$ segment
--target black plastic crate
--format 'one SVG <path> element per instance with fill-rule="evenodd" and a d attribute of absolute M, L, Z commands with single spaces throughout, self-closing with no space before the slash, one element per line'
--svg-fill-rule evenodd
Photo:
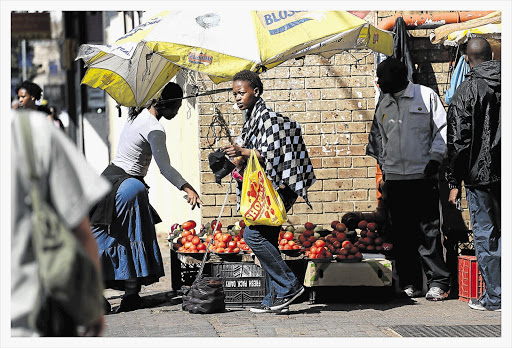
<path fill-rule="evenodd" d="M 244 307 L 259 304 L 265 296 L 266 290 L 265 271 L 260 267 L 254 263 L 236 262 L 230 262 L 228 263 L 212 263 L 210 269 L 210 273 L 212 277 L 219 277 L 223 279 L 223 285 L 225 296 L 225 301 L 226 307 Z"/>
<path fill-rule="evenodd" d="M 194 263 L 183 262 L 183 261 L 179 259 L 184 257 L 179 256 L 175 250 L 171 249 L 170 252 L 170 262 L 171 288 L 176 291 L 182 289 L 180 288 L 184 285 L 190 286 L 196 278 L 200 268 L 201 262 L 193 259 Z M 208 274 L 209 270 L 209 263 L 206 263 L 204 269 L 203 274 Z"/>

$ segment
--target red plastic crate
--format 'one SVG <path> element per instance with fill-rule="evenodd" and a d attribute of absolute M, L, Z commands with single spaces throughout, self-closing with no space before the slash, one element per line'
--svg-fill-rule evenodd
<path fill-rule="evenodd" d="M 478 267 L 476 256 L 462 255 L 458 257 L 458 270 L 459 292 L 459 300 L 467 302 L 472 298 L 480 298 L 485 289 L 485 285 Z"/>

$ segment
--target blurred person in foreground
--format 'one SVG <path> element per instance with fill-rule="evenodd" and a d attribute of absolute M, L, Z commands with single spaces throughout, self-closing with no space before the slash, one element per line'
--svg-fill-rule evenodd
<path fill-rule="evenodd" d="M 456 206 L 460 197 L 462 180 L 466 191 L 466 198 L 469 209 L 477 262 L 485 285 L 485 290 L 480 298 L 469 299 L 470 308 L 478 310 L 501 310 L 501 304 L 501 62 L 492 60 L 492 53 L 490 44 L 483 38 L 473 38 L 468 41 L 466 59 L 471 68 L 464 81 L 457 88 L 448 108 L 447 129 L 448 165 L 446 175 L 450 189 L 449 202 Z"/>
<path fill-rule="evenodd" d="M 11 187 L 11 239 L 11 336 L 37 336 L 41 334 L 29 324 L 29 318 L 38 300 L 39 279 L 37 262 L 32 246 L 32 236 L 34 229 L 32 222 L 34 211 L 30 197 L 32 184 L 27 163 L 26 153 L 20 128 L 20 115 L 28 112 L 33 142 L 35 164 L 40 183 L 39 190 L 41 195 L 65 225 L 71 230 L 100 271 L 100 267 L 95 240 L 91 232 L 88 215 L 90 208 L 109 191 L 110 185 L 89 166 L 82 154 L 78 152 L 74 144 L 48 121 L 41 112 L 28 110 L 17 110 L 12 112 Z M 101 336 L 104 324 L 103 314 L 87 327 L 84 334 L 92 336 Z"/>
<path fill-rule="evenodd" d="M 164 88 L 158 100 L 153 100 L 150 106 L 139 109 L 131 108 L 129 116 L 121 133 L 116 156 L 110 165 L 101 174 L 109 180 L 113 187 L 109 195 L 91 211 L 91 225 L 98 245 L 104 280 L 106 288 L 124 291 L 124 295 L 116 313 L 130 311 L 154 305 L 148 298 L 144 301 L 139 295 L 142 285 L 149 285 L 158 281 L 164 274 L 163 263 L 154 225 L 162 221 L 156 211 L 149 202 L 148 187 L 144 180 L 153 156 L 162 175 L 173 185 L 186 193 L 186 198 L 192 209 L 203 203 L 196 191 L 171 164 L 166 145 L 166 133 L 163 126 L 159 121 L 163 118 L 170 121 L 177 115 L 182 103 L 183 91 L 179 85 L 169 82 Z M 110 312 L 108 306 L 105 311 Z"/>
<path fill-rule="evenodd" d="M 300 195 L 311 208 L 307 195 L 307 190 L 316 180 L 306 147 L 302 138 L 300 125 L 295 121 L 276 113 L 266 105 L 261 96 L 263 92 L 263 85 L 259 76 L 255 72 L 244 70 L 236 74 L 233 78 L 233 92 L 238 108 L 244 112 L 244 122 L 241 133 L 241 145 L 229 145 L 222 148 L 225 153 L 232 158 L 241 157 L 248 159 L 253 149 L 267 176 L 280 195 L 287 210 L 291 208 Z M 266 273 L 268 291 L 261 304 L 250 309 L 254 313 L 287 312 L 290 304 L 304 292 L 304 288 L 300 282 L 282 258 L 278 246 L 278 237 L 281 227 L 275 226 L 254 225 L 245 227 L 244 238 L 247 244 L 255 254 Z M 241 190 L 240 182 L 237 190 L 238 202 L 240 202 Z"/>
<path fill-rule="evenodd" d="M 443 247 L 441 239 L 438 177 L 439 167 L 446 154 L 446 113 L 438 95 L 430 88 L 407 81 L 407 67 L 398 59 L 388 58 L 377 66 L 378 85 L 384 95 L 376 111 L 376 116 L 382 143 L 382 169 L 386 187 L 392 230 L 392 237 L 396 254 L 396 267 L 400 285 L 407 297 L 417 297 L 422 294 L 423 284 L 422 267 L 426 275 L 428 291 L 425 296 L 427 300 L 439 301 L 447 298 L 450 285 L 450 274 L 443 257 Z"/>

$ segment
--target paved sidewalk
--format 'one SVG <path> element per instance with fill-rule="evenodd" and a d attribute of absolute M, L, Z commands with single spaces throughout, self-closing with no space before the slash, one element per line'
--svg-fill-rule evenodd
<path fill-rule="evenodd" d="M 455 299 L 438 302 L 427 301 L 423 297 L 415 299 L 394 298 L 384 302 L 349 301 L 324 304 L 320 293 L 315 304 L 310 304 L 306 296 L 301 297 L 304 301 L 292 304 L 288 314 L 255 314 L 246 309 L 236 309 L 214 314 L 191 314 L 181 309 L 181 299 L 171 291 L 169 271 L 169 253 L 168 248 L 163 242 L 161 246 L 167 275 L 159 283 L 144 287 L 140 295 L 162 301 L 161 305 L 126 313 L 106 315 L 106 324 L 105 337 L 297 337 L 390 337 L 420 336 L 422 334 L 427 337 L 465 337 L 475 335 L 494 337 L 499 337 L 501 330 L 501 312 L 476 311 L 469 308 L 466 302 Z M 114 308 L 119 304 L 122 292 L 108 290 L 104 293 Z"/>

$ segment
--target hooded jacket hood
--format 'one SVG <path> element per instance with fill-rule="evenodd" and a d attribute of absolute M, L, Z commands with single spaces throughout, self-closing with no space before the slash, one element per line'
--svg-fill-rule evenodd
<path fill-rule="evenodd" d="M 466 76 L 467 79 L 471 79 L 478 78 L 486 80 L 490 86 L 496 86 L 501 85 L 501 61 L 497 61 L 491 60 L 492 61 L 487 61 L 477 65 L 473 67 L 470 71 Z"/>

